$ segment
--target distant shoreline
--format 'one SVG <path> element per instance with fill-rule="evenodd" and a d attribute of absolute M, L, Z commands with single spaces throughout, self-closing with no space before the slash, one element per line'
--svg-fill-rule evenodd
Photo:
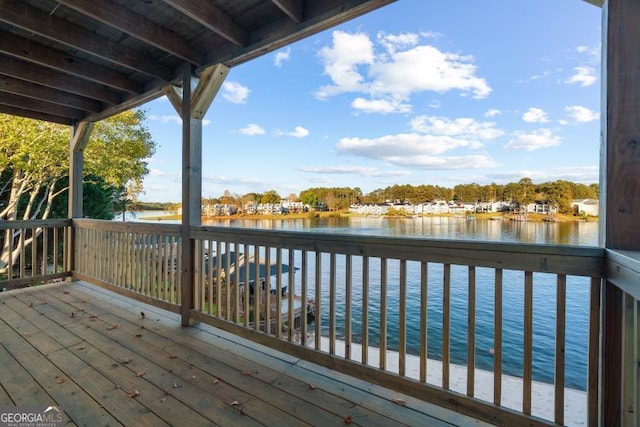
<path fill-rule="evenodd" d="M 286 220 L 340 217 L 375 217 L 371 215 L 354 214 L 346 212 L 308 212 L 304 213 L 280 214 L 271 214 L 267 215 L 259 214 L 241 214 L 218 216 L 202 216 L 202 221 L 245 220 Z M 526 214 L 526 221 L 533 222 L 543 222 L 552 219 L 556 222 L 585 222 L 584 218 L 579 216 L 556 214 L 558 215 Z M 523 220 L 524 215 L 520 214 L 484 213 L 479 213 L 468 216 L 464 215 L 459 219 L 498 220 Z M 415 216 L 401 216 L 385 215 L 375 216 L 380 218 L 400 220 L 409 220 L 432 217 L 444 217 L 459 218 L 453 214 L 423 214 Z M 169 220 L 174 221 L 182 219 L 180 214 L 172 214 L 170 215 L 146 215 L 140 219 L 155 221 Z M 586 222 L 598 222 L 598 217 L 587 217 Z"/>

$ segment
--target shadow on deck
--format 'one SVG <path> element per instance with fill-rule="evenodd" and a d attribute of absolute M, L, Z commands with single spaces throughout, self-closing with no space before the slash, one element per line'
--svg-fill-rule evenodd
<path fill-rule="evenodd" d="M 0 293 L 0 326 L 2 330 L 0 349 L 0 406 L 38 406 L 57 405 L 64 410 L 69 425 L 223 425 L 358 425 L 375 426 L 418 425 L 423 426 L 484 425 L 478 421 L 378 386 L 373 385 L 287 355 L 202 324 L 187 328 L 181 327 L 178 315 L 127 298 L 83 282 L 42 286 Z"/>

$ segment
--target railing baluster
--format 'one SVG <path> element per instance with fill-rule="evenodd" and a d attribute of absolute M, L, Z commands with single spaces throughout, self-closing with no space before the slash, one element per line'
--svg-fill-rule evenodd
<path fill-rule="evenodd" d="M 420 382 L 427 382 L 428 338 L 428 265 L 427 261 L 421 261 L 420 286 L 420 363 Z"/>
<path fill-rule="evenodd" d="M 307 279 L 308 269 L 308 258 L 306 250 L 302 250 L 301 257 L 301 306 L 302 312 L 301 319 L 300 344 L 305 347 L 306 343 L 307 329 L 308 310 L 308 301 L 307 297 L 308 287 Z"/>
<path fill-rule="evenodd" d="M 556 424 L 564 425 L 564 402 L 565 398 L 564 394 L 565 386 L 565 343 L 566 321 L 566 275 L 560 274 L 557 275 L 556 304 L 556 333 L 554 381 L 555 387 L 555 402 L 554 411 Z"/>
<path fill-rule="evenodd" d="M 369 256 L 363 256 L 362 259 L 362 321 L 361 344 L 361 363 L 367 365 L 368 361 L 369 333 Z"/>
<path fill-rule="evenodd" d="M 223 283 L 222 274 L 222 243 L 219 239 L 216 242 L 216 263 L 215 268 L 216 274 L 215 278 L 216 290 L 216 295 L 215 302 L 216 306 L 215 315 L 218 317 L 222 317 L 223 308 L 225 308 L 224 302 L 222 296 L 222 281 Z M 225 293 L 228 293 L 226 283 L 225 285 Z"/>
<path fill-rule="evenodd" d="M 468 338 L 467 355 L 467 395 L 474 398 L 475 392 L 475 348 L 476 300 L 476 271 L 474 266 L 469 266 L 468 269 Z"/>
<path fill-rule="evenodd" d="M 345 331 L 345 353 L 344 357 L 349 360 L 351 359 L 352 327 L 352 306 L 351 308 L 352 300 L 352 255 L 346 255 L 345 276 L 345 323 L 344 327 Z"/>
<path fill-rule="evenodd" d="M 43 275 L 47 274 L 48 256 L 48 242 L 49 228 L 44 228 L 42 236 L 42 263 L 41 274 Z M 57 228 L 52 226 L 51 230 L 55 233 L 57 232 Z M 84 251 L 77 251 L 84 255 L 85 253 Z M 56 272 L 55 269 L 51 272 Z M 84 256 L 81 259 L 81 262 L 84 257 Z"/>
<path fill-rule="evenodd" d="M 335 354 L 336 338 L 336 254 L 332 252 L 330 255 L 329 280 L 329 353 L 333 355 Z"/>
<path fill-rule="evenodd" d="M 276 336 L 281 337 L 282 335 L 282 261 L 282 248 L 278 247 L 276 250 L 276 261 L 277 265 L 278 273 L 276 277 L 276 287 L 275 322 L 275 332 Z"/>
<path fill-rule="evenodd" d="M 294 339 L 294 335 L 295 323 L 294 314 L 295 309 L 294 304 L 295 289 L 294 262 L 295 261 L 294 257 L 295 253 L 293 250 L 289 249 L 288 254 L 289 265 L 288 280 L 288 290 L 287 294 L 288 300 L 288 340 L 291 341 Z"/>
<path fill-rule="evenodd" d="M 244 326 L 247 327 L 249 326 L 250 316 L 250 261 L 251 257 L 249 253 L 250 245 L 244 244 L 244 255 L 243 259 L 244 269 L 244 276 L 243 280 L 244 284 L 243 289 L 243 304 L 244 322 Z M 254 259 L 254 265 L 256 265 L 259 261 L 256 259 Z M 238 276 L 240 272 L 236 271 L 236 276 Z M 257 280 L 257 276 L 255 279 Z"/>
<path fill-rule="evenodd" d="M 271 311 L 272 313 L 271 304 L 272 306 L 271 297 L 271 282 L 270 275 L 265 276 L 265 332 L 268 334 L 272 333 L 271 328 Z M 266 265 L 270 265 L 271 255 L 271 248 L 267 246 L 265 249 L 265 259 Z"/>
<path fill-rule="evenodd" d="M 253 316 L 254 330 L 258 331 L 260 329 L 261 315 L 261 299 L 263 290 L 259 272 L 260 258 L 260 248 L 258 245 L 254 245 L 254 273 L 253 302 L 253 311 L 252 309 Z M 270 276 L 270 265 L 265 263 L 265 276 Z"/>
<path fill-rule="evenodd" d="M 628 293 L 624 292 L 623 296 L 622 317 L 622 400 L 622 426 L 638 426 L 638 385 L 637 381 L 638 375 L 638 342 L 638 332 L 637 328 L 638 322 L 637 304 L 634 296 Z"/>
<path fill-rule="evenodd" d="M 321 312 L 322 304 L 322 278 L 321 271 L 322 253 L 316 250 L 315 257 L 315 293 L 316 315 L 314 322 L 315 326 L 314 339 L 315 350 L 321 350 L 321 328 L 322 310 Z"/>
<path fill-rule="evenodd" d="M 32 227 L 31 232 L 32 237 L 31 250 L 31 277 L 35 277 L 37 269 L 37 229 Z M 44 228 L 43 232 L 47 230 L 45 229 Z"/>
<path fill-rule="evenodd" d="M 532 381 L 532 368 L 533 348 L 532 344 L 533 330 L 533 273 L 530 271 L 526 271 L 524 285 L 524 332 L 523 355 L 523 394 L 522 411 L 527 415 L 531 415 Z"/>
<path fill-rule="evenodd" d="M 442 387 L 449 390 L 450 378 L 450 301 L 451 285 L 450 281 L 451 271 L 451 264 L 443 264 L 443 302 L 442 341 Z"/>
<path fill-rule="evenodd" d="M 19 253 L 20 263 L 19 278 L 25 278 L 26 262 L 25 244 L 26 234 L 26 228 L 22 228 L 19 239 Z"/>
<path fill-rule="evenodd" d="M 387 258 L 381 258 L 380 275 L 380 318 L 379 322 L 380 326 L 379 365 L 380 369 L 386 369 L 387 334 Z"/>
<path fill-rule="evenodd" d="M 502 314 L 503 310 L 502 306 L 503 292 L 502 288 L 503 282 L 503 269 L 495 269 L 494 286 L 494 346 L 493 350 L 494 362 L 494 382 L 494 404 L 499 406 L 501 405 L 502 375 Z"/>
<path fill-rule="evenodd" d="M 407 291 L 406 293 L 407 281 L 407 270 L 406 259 L 400 259 L 399 296 L 399 310 L 398 314 L 399 318 L 398 343 L 398 351 L 399 361 L 398 372 L 400 376 L 406 376 L 406 335 L 407 331 L 406 318 L 406 299 Z"/>

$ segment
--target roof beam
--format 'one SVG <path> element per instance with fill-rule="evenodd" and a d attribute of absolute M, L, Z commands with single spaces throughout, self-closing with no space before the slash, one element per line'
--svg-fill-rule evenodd
<path fill-rule="evenodd" d="M 123 74 L 81 59 L 71 54 L 45 46 L 4 31 L 0 31 L 0 51 L 13 57 L 75 76 L 79 77 L 123 91 L 134 94 L 142 92 L 144 89 L 142 85 L 129 79 Z"/>
<path fill-rule="evenodd" d="M 93 32 L 82 27 L 74 25 L 63 19 L 50 15 L 23 3 L 9 0 L 0 0 L 0 21 L 12 25 L 62 44 L 127 68 L 138 71 L 147 75 L 165 80 L 172 80 L 174 76 L 171 70 L 159 65 L 144 53 L 130 48 L 111 40 L 97 35 Z"/>
<path fill-rule="evenodd" d="M 297 23 L 301 23 L 303 20 L 303 4 L 302 0 L 271 0 L 277 6 L 294 21 Z"/>
<path fill-rule="evenodd" d="M 247 32 L 237 25 L 230 16 L 216 6 L 209 0 L 162 0 L 166 3 L 217 34 L 238 46 L 245 46 L 248 42 L 248 36 Z"/>
<path fill-rule="evenodd" d="M 102 103 L 54 89 L 7 76 L 0 75 L 0 91 L 37 99 L 46 99 L 51 102 L 59 105 L 66 106 L 91 112 L 98 112 L 102 110 Z"/>
<path fill-rule="evenodd" d="M 11 107 L 4 105 L 0 104 L 0 113 L 12 115 L 29 118 L 42 121 L 56 123 L 66 125 L 72 125 L 74 121 L 68 118 L 56 115 L 48 114 L 26 109 Z"/>
<path fill-rule="evenodd" d="M 117 104 L 122 101 L 121 97 L 118 93 L 109 91 L 97 84 L 86 81 L 72 80 L 65 74 L 61 72 L 44 68 L 28 63 L 10 58 L 0 58 L 0 74 L 27 81 L 63 91 L 98 100 L 111 104 Z"/>
<path fill-rule="evenodd" d="M 9 93 L 5 92 L 0 92 L 0 104 L 26 109 L 48 114 L 61 116 L 75 120 L 80 120 L 86 116 L 82 111 L 68 107 L 66 107 L 48 102 Z"/>
<path fill-rule="evenodd" d="M 129 35 L 196 65 L 202 65 L 203 54 L 190 47 L 188 43 L 174 32 L 166 29 L 145 17 L 117 4 L 102 0 L 56 0 L 61 4 L 82 14 L 119 30 Z"/>
<path fill-rule="evenodd" d="M 221 64 L 217 64 L 204 70 L 192 95 L 191 110 L 191 116 L 197 119 L 202 119 L 205 115 L 212 102 L 226 78 L 229 72 L 229 68 Z"/>

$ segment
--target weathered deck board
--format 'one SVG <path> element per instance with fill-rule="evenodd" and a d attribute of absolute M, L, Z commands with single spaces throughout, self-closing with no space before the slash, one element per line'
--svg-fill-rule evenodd
<path fill-rule="evenodd" d="M 348 416 L 352 425 L 382 426 L 419 425 L 447 426 L 461 423 L 460 414 L 452 414 L 448 423 L 429 416 L 430 405 L 358 380 L 348 381 L 344 375 L 333 377 L 333 372 L 204 325 L 187 328 L 180 327 L 180 316 L 83 283 L 75 282 L 0 293 L 0 325 L 2 329 L 0 348 L 0 405 L 43 405 L 56 404 L 62 407 L 72 423 L 79 425 L 302 425 L 344 425 Z M 405 406 L 392 403 L 395 397 L 407 401 Z M 140 393 L 133 398 L 126 395 L 134 390 Z M 449 415 L 440 409 L 437 416 Z M 479 425 L 471 419 L 467 425 Z"/>

